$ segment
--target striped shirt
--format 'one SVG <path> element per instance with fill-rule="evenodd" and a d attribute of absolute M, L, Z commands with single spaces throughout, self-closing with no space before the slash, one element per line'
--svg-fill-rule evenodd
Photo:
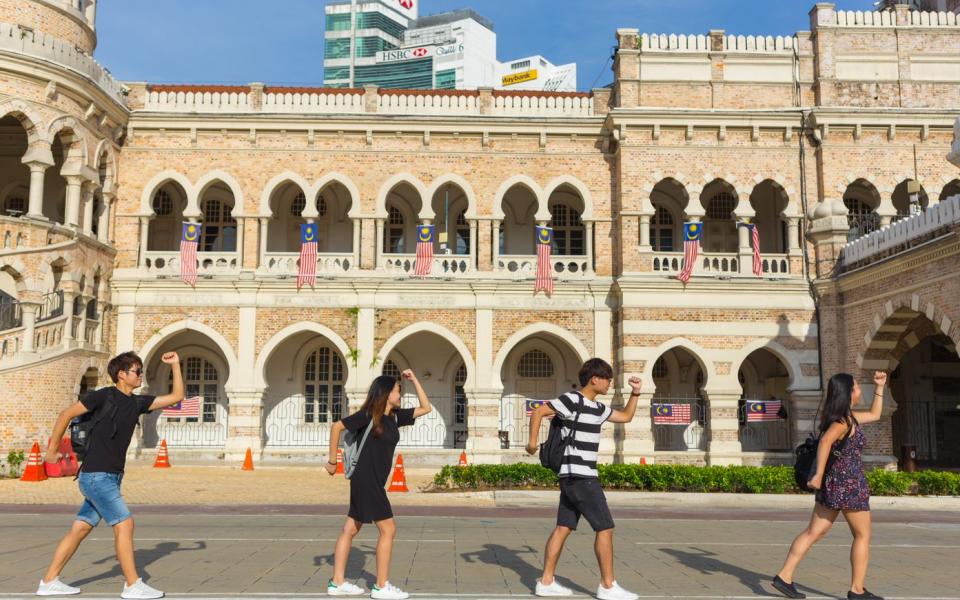
<path fill-rule="evenodd" d="M 570 434 L 571 427 L 575 430 L 573 442 L 566 447 L 563 462 L 559 473 L 560 477 L 577 477 L 598 478 L 597 462 L 602 424 L 609 419 L 613 411 L 610 407 L 602 403 L 590 400 L 575 392 L 562 394 L 558 399 L 549 401 L 549 405 L 564 422 L 560 432 L 564 439 Z M 580 414 L 574 425 L 576 409 L 579 403 Z"/>

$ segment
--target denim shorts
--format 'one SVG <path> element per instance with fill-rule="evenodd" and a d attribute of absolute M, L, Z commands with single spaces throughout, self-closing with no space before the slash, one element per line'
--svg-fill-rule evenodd
<path fill-rule="evenodd" d="M 611 529 L 615 526 L 602 488 L 598 478 L 559 477 L 559 481 L 561 493 L 557 516 L 557 525 L 576 530 L 581 515 L 587 520 L 595 532 Z"/>
<path fill-rule="evenodd" d="M 132 516 L 121 494 L 120 487 L 123 476 L 122 474 L 103 472 L 80 472 L 79 477 L 79 488 L 85 500 L 76 517 L 77 520 L 83 521 L 95 528 L 102 519 L 112 527 Z"/>

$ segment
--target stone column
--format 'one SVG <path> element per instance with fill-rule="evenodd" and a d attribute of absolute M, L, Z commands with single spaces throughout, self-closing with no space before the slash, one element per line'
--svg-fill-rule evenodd
<path fill-rule="evenodd" d="M 795 256 L 802 254 L 802 249 L 800 245 L 799 229 L 801 219 L 798 217 L 790 217 L 788 220 L 787 234 L 788 232 L 787 247 L 788 255 Z"/>
<path fill-rule="evenodd" d="M 33 302 L 20 300 L 22 324 L 24 329 L 23 334 L 23 342 L 21 346 L 21 352 L 33 353 L 35 349 L 34 341 L 36 326 L 36 317 L 41 305 L 39 302 Z"/>
<path fill-rule="evenodd" d="M 491 221 L 492 225 L 492 270 L 495 271 L 499 270 L 498 265 L 500 253 L 500 245 L 499 243 L 500 239 L 499 232 L 502 221 L 494 219 L 496 220 Z"/>
<path fill-rule="evenodd" d="M 99 351 L 103 349 L 103 339 L 105 320 L 104 312 L 106 305 L 106 303 L 102 301 L 97 301 L 97 311 L 98 321 L 94 339 L 95 349 Z"/>
<path fill-rule="evenodd" d="M 752 258 L 751 231 L 749 226 L 737 223 L 738 243 L 738 253 L 739 273 L 746 275 L 752 275 Z"/>
<path fill-rule="evenodd" d="M 357 218 L 352 220 L 353 231 L 352 244 L 352 250 L 353 256 L 352 261 L 351 270 L 359 270 L 361 267 L 362 227 L 361 219 Z"/>
<path fill-rule="evenodd" d="M 67 175 L 65 178 L 67 182 L 65 200 L 65 216 L 64 223 L 67 227 L 78 228 L 80 224 L 80 204 L 81 200 L 82 186 L 85 180 L 82 176 L 76 175 Z"/>
<path fill-rule="evenodd" d="M 64 330 L 62 337 L 63 344 L 65 348 L 69 349 L 70 345 L 70 341 L 74 339 L 73 332 L 74 306 L 74 299 L 79 295 L 71 291 L 64 290 L 63 311 L 65 317 Z"/>
<path fill-rule="evenodd" d="M 384 226 L 384 218 L 377 218 L 376 221 L 374 247 L 374 251 L 375 261 L 374 265 L 376 269 L 382 268 L 383 254 Z"/>
<path fill-rule="evenodd" d="M 227 437 L 224 450 L 225 460 L 229 462 L 242 461 L 248 447 L 259 457 L 263 444 L 262 417 L 264 389 L 258 387 L 254 372 L 256 356 L 255 339 L 257 316 L 255 293 L 248 283 L 243 283 L 240 290 L 239 323 L 237 356 L 238 372 L 231 376 L 231 388 L 226 390 L 228 398 L 228 410 Z"/>
<path fill-rule="evenodd" d="M 639 216 L 639 250 L 642 252 L 649 252 L 652 250 L 651 241 L 651 223 L 653 215 L 644 213 Z M 625 248 L 630 244 L 624 244 Z"/>
<path fill-rule="evenodd" d="M 93 231 L 92 226 L 93 222 L 94 194 L 95 190 L 92 185 L 88 184 L 83 186 L 81 195 L 82 215 L 82 221 L 81 228 L 83 233 L 88 236 L 93 236 Z"/>
<path fill-rule="evenodd" d="M 258 263 L 257 266 L 259 268 L 267 266 L 266 256 L 268 239 L 269 217 L 261 217 L 259 220 L 260 225 Z"/>
<path fill-rule="evenodd" d="M 703 390 L 708 402 L 709 417 L 708 428 L 709 434 L 706 459 L 709 465 L 742 465 L 742 449 L 739 437 L 738 403 L 741 395 L 740 390 Z"/>
<path fill-rule="evenodd" d="M 93 297 L 91 296 L 84 295 L 80 296 L 81 302 L 81 309 L 80 314 L 75 317 L 78 318 L 77 342 L 81 344 L 86 344 L 87 313 L 86 307 Z"/>
<path fill-rule="evenodd" d="M 593 241 L 594 233 L 594 221 L 589 221 L 585 223 L 585 250 L 587 258 L 587 266 L 588 272 L 593 272 L 595 260 L 594 253 L 594 245 Z"/>
<path fill-rule="evenodd" d="M 632 422 L 616 426 L 618 442 L 614 458 L 624 463 L 639 463 L 643 458 L 647 464 L 654 463 L 654 443 L 651 410 L 651 406 L 654 390 L 643 389 L 639 398 L 635 415 Z M 623 384 L 624 396 L 629 401 L 630 387 L 624 380 Z M 622 428 L 622 435 L 619 429 Z"/>
<path fill-rule="evenodd" d="M 97 215 L 98 221 L 98 227 L 97 238 L 101 243 L 108 244 L 110 239 L 109 234 L 110 211 L 113 202 L 113 198 L 112 194 L 103 194 L 101 208 L 99 215 Z"/>
<path fill-rule="evenodd" d="M 45 218 L 43 214 L 44 181 L 45 175 L 45 171 L 52 165 L 41 162 L 34 161 L 26 163 L 30 170 L 29 202 L 27 216 L 37 219 L 41 219 Z"/>
<path fill-rule="evenodd" d="M 477 237 L 479 228 L 478 225 L 478 220 L 475 219 L 470 221 L 470 232 L 469 253 L 471 266 L 471 270 L 478 268 L 479 264 L 477 252 L 478 242 Z M 457 242 L 454 239 L 454 244 Z"/>
<path fill-rule="evenodd" d="M 140 216 L 140 233 L 139 246 L 140 250 L 139 255 L 139 266 L 142 267 L 146 266 L 146 257 L 148 250 L 148 244 L 149 226 L 150 220 L 154 217 L 150 216 Z"/>
<path fill-rule="evenodd" d="M 499 436 L 500 424 L 500 407 L 502 390 L 488 388 L 484 389 L 479 388 L 467 392 L 468 400 L 467 404 L 468 438 L 464 449 L 474 462 L 497 464 L 503 462 L 503 452 L 501 448 Z M 511 448 L 510 452 L 526 456 L 525 451 L 521 448 Z"/>

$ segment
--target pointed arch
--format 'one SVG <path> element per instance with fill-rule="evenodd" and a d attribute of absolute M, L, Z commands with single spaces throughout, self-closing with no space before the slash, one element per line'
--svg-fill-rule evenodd
<path fill-rule="evenodd" d="M 698 344 L 684 337 L 676 337 L 663 343 L 649 352 L 651 359 L 646 361 L 641 378 L 646 389 L 655 389 L 653 378 L 653 369 L 657 358 L 672 349 L 680 348 L 688 352 L 698 363 L 704 376 L 703 386 L 705 387 L 715 373 L 713 361 L 709 359 L 707 351 Z"/>
<path fill-rule="evenodd" d="M 50 139 L 41 117 L 30 105 L 19 99 L 14 98 L 0 103 L 0 118 L 8 116 L 12 116 L 18 120 L 26 133 L 29 145 L 39 142 L 44 142 L 49 143 Z"/>
<path fill-rule="evenodd" d="M 199 204 L 202 197 L 207 188 L 219 182 L 229 188 L 233 196 L 234 201 L 234 205 L 232 213 L 233 217 L 245 216 L 245 208 L 242 188 L 239 183 L 230 173 L 220 170 L 214 170 L 203 175 L 193 187 L 194 189 L 193 194 L 188 196 L 188 209 L 193 208 L 199 209 Z M 192 200 L 193 204 L 189 204 Z"/>
<path fill-rule="evenodd" d="M 226 361 L 229 373 L 228 378 L 224 385 L 228 392 L 231 388 L 231 382 L 235 382 L 238 375 L 238 361 L 231 345 L 219 332 L 204 324 L 190 319 L 186 319 L 168 325 L 157 331 L 140 349 L 140 355 L 145 365 L 149 363 L 153 355 L 167 340 L 184 331 L 193 331 L 203 335 L 212 341 L 217 347 Z"/>
<path fill-rule="evenodd" d="M 265 370 L 270 358 L 276 349 L 291 337 L 304 332 L 311 332 L 322 336 L 333 344 L 344 358 L 348 358 L 351 354 L 351 349 L 341 336 L 329 328 L 319 323 L 307 321 L 302 321 L 288 326 L 273 335 L 270 339 L 261 349 L 256 359 L 254 369 L 254 385 L 256 389 L 264 389 L 266 385 Z M 356 369 L 347 369 L 348 376 L 344 385 L 349 389 L 355 386 Z"/>
<path fill-rule="evenodd" d="M 460 354 L 467 368 L 467 379 L 465 385 L 467 389 L 475 387 L 475 362 L 469 349 L 460 337 L 442 325 L 432 322 L 422 321 L 408 326 L 393 334 L 383 345 L 377 355 L 377 364 L 383 364 L 395 348 L 406 338 L 416 333 L 424 332 L 436 334 L 452 345 Z"/>
<path fill-rule="evenodd" d="M 552 194 L 560 187 L 565 186 L 572 188 L 579 194 L 584 205 L 584 210 L 581 216 L 583 220 L 588 221 L 594 219 L 594 202 L 589 187 L 577 178 L 570 175 L 561 175 L 548 182 L 544 188 L 543 193 L 543 197 L 549 199 Z"/>
<path fill-rule="evenodd" d="M 144 186 L 140 203 L 140 216 L 152 216 L 154 213 L 152 202 L 154 194 L 164 185 L 169 182 L 175 182 L 181 187 L 189 200 L 193 191 L 193 186 L 187 177 L 178 171 L 172 170 L 165 170 L 155 176 Z"/>
<path fill-rule="evenodd" d="M 730 372 L 735 375 L 741 367 L 745 365 L 748 357 L 754 352 L 758 350 L 767 350 L 777 358 L 783 364 L 787 371 L 790 379 L 788 387 L 794 387 L 798 382 L 798 375 L 802 378 L 799 357 L 774 340 L 757 339 L 749 343 L 740 349 L 737 353 L 737 357 L 732 366 Z"/>
<path fill-rule="evenodd" d="M 388 218 L 388 214 L 386 204 L 389 193 L 396 187 L 402 183 L 405 183 L 413 187 L 420 196 L 421 204 L 421 218 L 432 218 L 432 209 L 429 205 L 429 201 L 428 188 L 416 177 L 408 172 L 404 172 L 395 175 L 389 178 L 381 187 L 378 193 L 375 206 L 375 217 L 384 219 Z"/>
<path fill-rule="evenodd" d="M 432 199 L 436 192 L 440 190 L 443 185 L 448 184 L 453 184 L 461 188 L 467 200 L 467 208 L 464 216 L 467 219 L 475 219 L 477 215 L 477 200 L 475 192 L 469 182 L 464 178 L 459 175 L 451 173 L 446 173 L 435 179 L 428 190 L 425 198 Z"/>
<path fill-rule="evenodd" d="M 493 218 L 496 220 L 505 220 L 505 214 L 503 208 L 503 203 L 505 195 L 514 187 L 518 185 L 525 187 L 532 193 L 537 204 L 535 212 L 545 203 L 543 189 L 530 177 L 526 175 L 516 175 L 509 178 L 502 183 L 495 194 L 493 208 Z"/>
<path fill-rule="evenodd" d="M 313 187 L 313 195 L 308 197 L 315 197 L 329 185 L 335 183 L 342 185 L 347 191 L 350 196 L 351 201 L 350 208 L 347 213 L 347 217 L 351 219 L 358 219 L 362 213 L 361 200 L 361 196 L 358 188 L 351 178 L 344 174 L 337 172 L 329 172 L 319 179 Z M 304 190 L 305 194 L 309 190 Z"/>
<path fill-rule="evenodd" d="M 264 217 L 269 217 L 273 216 L 271 206 L 271 199 L 273 195 L 279 188 L 288 183 L 293 184 L 301 188 L 305 195 L 310 191 L 311 187 L 307 180 L 298 174 L 291 171 L 287 170 L 274 177 L 264 186 L 260 201 L 259 216 Z"/>
<path fill-rule="evenodd" d="M 546 334 L 562 341 L 570 347 L 583 363 L 590 358 L 591 353 L 579 338 L 567 330 L 553 324 L 545 322 L 536 322 L 517 331 L 507 338 L 497 352 L 491 370 L 491 374 L 494 379 L 493 384 L 502 388 L 504 383 L 500 379 L 500 374 L 510 352 L 527 338 L 539 334 Z"/>

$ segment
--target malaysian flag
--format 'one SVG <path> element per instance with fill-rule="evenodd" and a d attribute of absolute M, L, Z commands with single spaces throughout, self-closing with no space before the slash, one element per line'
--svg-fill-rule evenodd
<path fill-rule="evenodd" d="M 525 408 L 526 416 L 531 416 L 533 411 L 542 405 L 547 401 L 541 400 L 525 400 Z"/>
<path fill-rule="evenodd" d="M 757 224 L 750 224 L 753 249 L 753 272 L 755 276 L 763 276 L 763 271 L 762 260 L 760 252 L 760 242 Z"/>
<path fill-rule="evenodd" d="M 746 419 L 748 422 L 759 421 L 773 421 L 780 420 L 780 413 L 782 404 L 780 400 L 767 400 L 763 401 L 746 401 Z"/>
<path fill-rule="evenodd" d="M 691 421 L 691 404 L 653 404 L 654 424 L 661 425 L 688 425 Z"/>
<path fill-rule="evenodd" d="M 418 228 L 418 233 L 416 249 L 416 256 L 414 272 L 414 276 L 419 277 L 425 277 L 431 273 L 433 260 L 433 249 L 434 229 L 434 225 L 420 225 Z"/>
<path fill-rule="evenodd" d="M 308 284 L 312 287 L 315 287 L 316 279 L 317 249 L 318 227 L 316 223 L 305 223 L 301 225 L 301 246 L 298 269 L 297 286 L 298 291 L 304 284 Z"/>
<path fill-rule="evenodd" d="M 548 295 L 552 296 L 554 289 L 554 285 L 551 260 L 551 252 L 553 229 L 545 226 L 536 226 L 537 244 L 537 257 L 536 278 L 534 294 L 540 291 L 545 291 Z"/>
<path fill-rule="evenodd" d="M 182 222 L 182 236 L 180 248 L 180 276 L 182 281 L 195 287 L 197 279 L 197 248 L 201 230 L 201 225 L 196 223 L 186 222 Z"/>
<path fill-rule="evenodd" d="M 200 396 L 194 396 L 185 399 L 172 406 L 163 409 L 162 416 L 167 417 L 188 417 L 199 418 L 202 399 Z"/>
<path fill-rule="evenodd" d="M 684 249 L 683 268 L 677 277 L 681 282 L 685 284 L 689 281 L 697 259 L 699 244 L 702 232 L 702 228 L 700 222 L 690 222 L 684 224 Z"/>

